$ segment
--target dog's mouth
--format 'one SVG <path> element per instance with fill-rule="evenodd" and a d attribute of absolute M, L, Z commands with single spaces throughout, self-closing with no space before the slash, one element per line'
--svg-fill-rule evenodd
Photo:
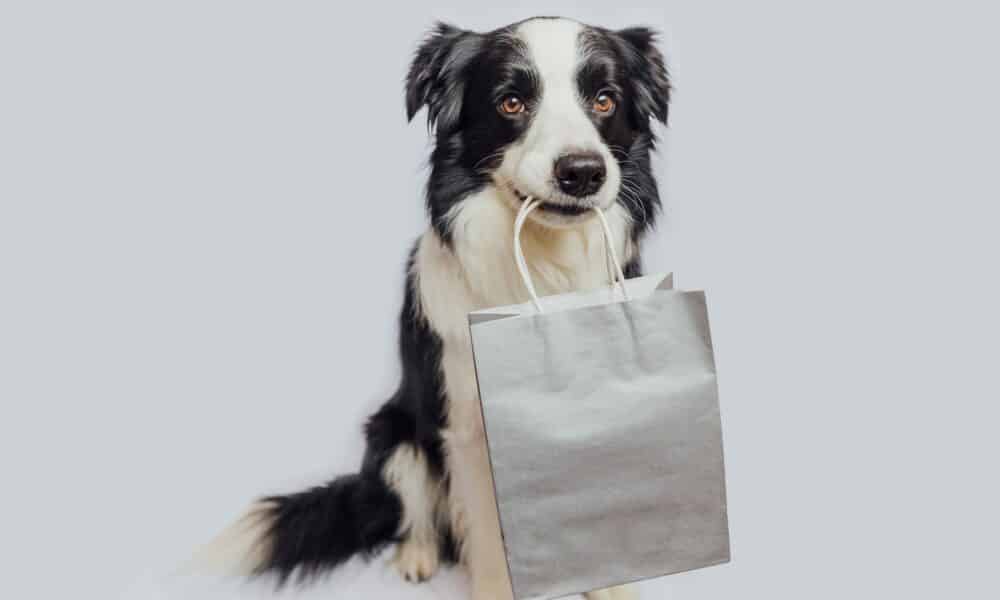
<path fill-rule="evenodd" d="M 593 210 L 593 206 L 586 204 L 567 204 L 548 202 L 542 201 L 538 206 L 540 210 L 550 213 L 570 217 L 580 216 Z M 512 191 L 522 203 L 528 199 L 528 195 L 511 186 Z"/>

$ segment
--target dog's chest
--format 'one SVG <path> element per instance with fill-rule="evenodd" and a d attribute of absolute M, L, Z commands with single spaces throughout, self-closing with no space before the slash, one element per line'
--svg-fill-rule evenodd
<path fill-rule="evenodd" d="M 443 341 L 441 368 L 448 405 L 449 437 L 453 441 L 474 441 L 483 435 L 468 324 L 468 313 L 479 309 L 528 301 L 529 297 L 514 260 L 512 241 L 513 215 L 509 208 L 486 199 L 471 198 L 454 222 L 451 247 L 445 246 L 433 230 L 429 230 L 420 241 L 415 264 L 422 314 Z M 608 271 L 599 224 L 591 223 L 577 231 L 536 230 L 523 237 L 525 253 L 536 287 L 540 294 L 552 294 L 599 287 L 608 283 Z M 607 214 L 616 235 L 619 256 L 626 256 L 628 246 L 624 239 L 628 219 L 615 207 Z"/>

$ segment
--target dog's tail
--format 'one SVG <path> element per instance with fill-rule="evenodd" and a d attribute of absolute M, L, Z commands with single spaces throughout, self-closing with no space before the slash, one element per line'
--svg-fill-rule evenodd
<path fill-rule="evenodd" d="M 365 472 L 338 478 L 325 485 L 288 495 L 264 498 L 253 505 L 244 516 L 218 536 L 197 554 L 192 565 L 197 570 L 205 569 L 230 574 L 260 575 L 274 574 L 282 584 L 295 573 L 300 581 L 337 567 L 355 555 L 371 556 L 385 545 L 395 541 L 402 517 L 402 507 L 399 499 L 378 474 Z"/>

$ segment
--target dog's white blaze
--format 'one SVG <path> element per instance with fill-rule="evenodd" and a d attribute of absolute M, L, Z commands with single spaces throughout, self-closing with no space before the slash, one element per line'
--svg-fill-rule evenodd
<path fill-rule="evenodd" d="M 616 200 L 621 181 L 620 168 L 585 109 L 585 102 L 580 96 L 577 80 L 578 71 L 584 55 L 579 41 L 583 26 L 575 21 L 560 19 L 534 19 L 521 24 L 515 34 L 527 47 L 531 60 L 540 78 L 542 91 L 540 103 L 533 111 L 531 125 L 520 140 L 507 149 L 497 174 L 500 179 L 512 184 L 522 192 L 544 200 L 560 194 L 554 187 L 553 172 L 555 161 L 565 153 L 585 151 L 596 152 L 604 158 L 607 170 L 606 182 L 595 198 L 597 206 L 608 207 Z M 555 223 L 566 222 L 565 218 L 537 211 L 532 219 Z"/>

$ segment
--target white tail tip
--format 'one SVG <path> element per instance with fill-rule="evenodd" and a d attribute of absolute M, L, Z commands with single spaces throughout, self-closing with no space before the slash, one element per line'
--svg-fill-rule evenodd
<path fill-rule="evenodd" d="M 263 502 L 254 503 L 243 516 L 216 536 L 213 540 L 198 550 L 192 558 L 179 570 L 183 573 L 221 575 L 251 575 L 257 572 L 267 559 L 269 549 L 267 536 L 271 525 L 271 513 L 273 503 Z"/>

